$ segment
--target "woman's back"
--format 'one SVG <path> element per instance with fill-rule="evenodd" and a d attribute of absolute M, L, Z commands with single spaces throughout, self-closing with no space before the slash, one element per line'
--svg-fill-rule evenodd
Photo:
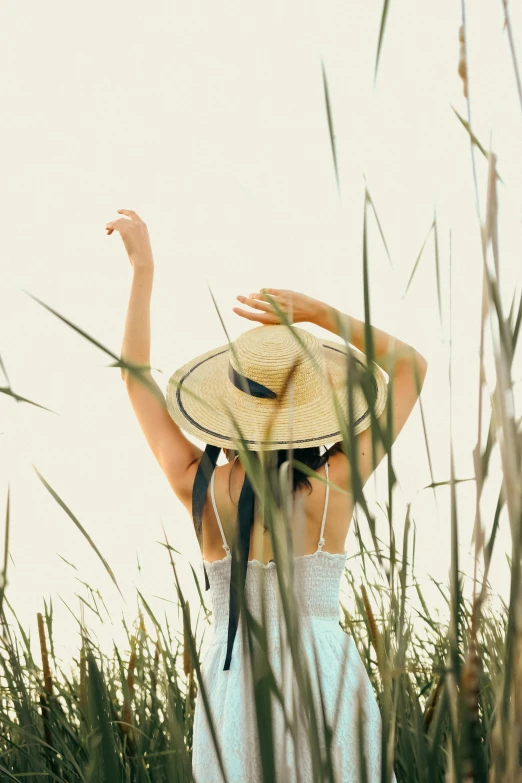
<path fill-rule="evenodd" d="M 223 557 L 223 541 L 211 498 L 211 490 L 213 490 L 217 510 L 226 540 L 231 547 L 236 534 L 238 502 L 245 475 L 244 470 L 237 458 L 232 461 L 215 469 L 204 510 L 202 522 L 202 539 L 201 548 L 203 559 L 208 563 Z M 334 488 L 329 492 L 327 514 L 325 521 L 325 543 L 322 551 L 333 553 L 343 553 L 353 511 L 353 505 L 349 475 L 348 461 L 343 453 L 337 451 L 328 455 L 329 482 L 343 491 Z M 301 486 L 294 492 L 294 513 L 292 522 L 294 555 L 305 555 L 315 552 L 319 540 L 327 488 L 325 482 L 326 477 L 325 464 L 316 471 L 322 479 L 310 477 L 311 490 L 306 486 Z M 274 559 L 269 531 L 265 530 L 264 521 L 257 507 L 250 540 L 249 560 L 256 559 L 266 564 Z"/>
<path fill-rule="evenodd" d="M 262 725 L 258 725 L 254 683 L 263 669 L 255 669 L 263 660 L 262 647 L 255 635 L 250 636 L 243 615 L 229 669 L 225 671 L 229 622 L 229 588 L 231 573 L 231 552 L 215 490 L 218 481 L 214 472 L 210 485 L 208 506 L 212 507 L 222 550 L 206 564 L 213 617 L 212 636 L 201 662 L 201 671 L 214 730 L 217 736 L 227 777 L 231 783 L 256 783 L 267 778 L 263 776 L 259 741 L 271 728 L 274 768 L 268 778 L 292 783 L 311 782 L 320 778 L 312 750 L 311 731 L 317 739 L 320 758 L 326 759 L 324 713 L 327 727 L 333 731 L 331 757 L 336 783 L 354 783 L 359 780 L 358 700 L 361 704 L 368 782 L 380 782 L 380 712 L 368 677 L 352 638 L 339 625 L 339 589 L 346 562 L 347 552 L 330 552 L 328 519 L 333 491 L 315 478 L 309 497 L 305 490 L 298 495 L 311 498 L 315 494 L 314 502 L 303 506 L 311 522 L 307 529 L 306 540 L 310 542 L 310 533 L 319 517 L 319 527 L 312 551 L 295 554 L 292 585 L 296 611 L 289 629 L 283 616 L 278 579 L 278 565 L 270 558 L 257 559 L 252 545 L 247 568 L 244 597 L 249 616 L 266 632 L 266 653 L 277 687 L 284 696 L 284 707 L 272 690 L 264 708 Z M 204 702 L 198 697 L 194 719 L 193 772 L 197 783 L 221 781 L 219 763 Z M 298 659 L 310 676 L 312 701 L 317 729 L 311 728 L 295 674 L 290 676 L 295 689 L 292 696 L 283 672 L 291 672 L 287 631 L 294 637 L 299 634 Z M 231 519 L 236 508 L 227 491 L 234 480 L 231 471 L 221 470 L 222 507 Z M 297 745 L 286 732 L 285 722 L 292 713 L 292 704 L 297 704 Z M 327 462 L 318 472 L 333 480 Z M 266 556 L 271 551 L 268 543 L 263 550 Z"/>

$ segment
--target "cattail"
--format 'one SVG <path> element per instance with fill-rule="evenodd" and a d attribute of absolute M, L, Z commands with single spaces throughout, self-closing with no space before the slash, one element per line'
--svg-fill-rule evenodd
<path fill-rule="evenodd" d="M 466 747 L 466 755 L 463 759 L 462 768 L 463 783 L 472 783 L 476 779 L 473 759 L 478 755 L 474 752 L 480 743 L 480 732 L 479 725 L 480 721 L 479 710 L 480 682 L 480 662 L 477 650 L 477 630 L 480 607 L 480 601 L 476 599 L 473 606 L 470 634 L 467 652 L 461 674 L 460 689 L 461 697 L 468 714 L 469 722 L 469 742 Z"/>
<path fill-rule="evenodd" d="M 194 670 L 192 670 L 190 675 L 189 692 L 188 696 L 190 701 L 194 703 L 197 694 L 196 679 L 194 676 Z"/>
<path fill-rule="evenodd" d="M 380 634 L 379 633 L 374 615 L 370 605 L 365 586 L 361 584 L 361 591 L 364 605 L 370 628 L 372 642 L 377 654 L 379 653 Z"/>
<path fill-rule="evenodd" d="M 184 672 L 187 676 L 192 673 L 193 666 L 190 651 L 190 636 L 191 632 L 190 613 L 189 601 L 185 601 L 186 613 L 183 612 L 184 647 L 183 653 L 184 661 Z"/>
<path fill-rule="evenodd" d="M 52 695 L 53 691 L 53 683 L 49 665 L 47 645 L 42 614 L 37 612 L 37 619 L 44 678 L 44 690 L 40 694 L 39 700 L 41 706 L 45 741 L 48 747 L 46 753 L 52 772 L 56 774 L 57 769 L 52 748 L 54 747 L 50 721 L 50 712 L 48 704 L 48 697 Z"/>
<path fill-rule="evenodd" d="M 136 637 L 133 636 L 131 640 L 131 652 L 129 660 L 128 672 L 127 679 L 127 683 L 129 691 L 129 696 L 132 700 L 134 693 L 134 672 L 136 665 Z"/>
<path fill-rule="evenodd" d="M 368 597 L 366 590 L 364 585 L 361 585 L 361 591 L 364 605 L 370 629 L 372 642 L 374 647 L 381 676 L 383 676 L 383 664 L 384 666 L 383 653 L 382 640 Z"/>
<path fill-rule="evenodd" d="M 53 683 L 49 663 L 47 645 L 45 634 L 43 617 L 41 613 L 37 613 L 38 628 L 42 661 L 42 666 L 44 677 L 44 684 L 45 690 L 48 695 L 52 695 L 53 691 Z"/>
<path fill-rule="evenodd" d="M 440 676 L 436 686 L 429 698 L 424 714 L 423 722 L 424 724 L 424 731 L 427 732 L 431 724 L 436 706 L 438 702 L 441 693 L 444 680 L 443 676 Z"/>
<path fill-rule="evenodd" d="M 476 638 L 472 637 L 470 639 L 461 677 L 461 691 L 467 708 L 469 712 L 472 723 L 478 724 L 479 718 L 479 672 L 480 664 L 477 652 Z"/>
<path fill-rule="evenodd" d="M 459 56 L 458 73 L 463 82 L 463 91 L 464 97 L 468 98 L 468 84 L 467 75 L 466 54 L 465 37 L 464 26 L 462 25 L 459 30 L 459 35 L 460 49 Z"/>
<path fill-rule="evenodd" d="M 157 686 L 157 676 L 159 664 L 160 645 L 159 638 L 156 641 L 153 667 L 151 673 L 151 687 L 152 697 L 154 698 L 156 694 Z"/>

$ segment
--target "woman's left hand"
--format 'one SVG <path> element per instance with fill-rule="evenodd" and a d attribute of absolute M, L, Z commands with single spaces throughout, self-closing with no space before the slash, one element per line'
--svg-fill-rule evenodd
<path fill-rule="evenodd" d="M 110 222 L 106 224 L 107 235 L 110 236 L 114 231 L 118 231 L 121 236 L 130 261 L 134 269 L 141 267 L 153 268 L 153 257 L 147 225 L 133 210 L 119 209 L 118 213 L 126 216 Z"/>
<path fill-rule="evenodd" d="M 284 289 L 262 288 L 260 292 L 251 294 L 247 297 L 240 295 L 236 297 L 240 302 L 251 307 L 253 311 L 244 310 L 238 307 L 232 308 L 235 313 L 249 320 L 257 321 L 263 324 L 278 324 L 282 322 L 279 313 L 283 314 L 290 323 L 305 322 L 314 322 L 321 305 L 319 301 L 301 293 Z"/>

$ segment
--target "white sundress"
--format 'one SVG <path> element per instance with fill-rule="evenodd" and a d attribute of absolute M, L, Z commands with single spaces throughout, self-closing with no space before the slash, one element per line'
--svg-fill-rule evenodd
<path fill-rule="evenodd" d="M 323 762 L 326 758 L 320 696 L 314 652 L 315 647 L 327 722 L 332 726 L 337 706 L 337 719 L 331 747 L 335 783 L 359 783 L 359 766 L 358 699 L 363 709 L 367 776 L 368 783 L 381 783 L 381 715 L 369 678 L 353 639 L 339 626 L 339 591 L 348 553 L 334 554 L 322 551 L 329 490 L 328 484 L 318 548 L 313 554 L 294 557 L 294 590 L 299 606 L 299 625 L 302 635 L 302 647 L 310 675 Z M 213 562 L 204 561 L 210 585 L 210 599 L 214 620 L 210 642 L 201 660 L 201 673 L 221 751 L 226 777 L 222 776 L 201 694 L 196 699 L 193 729 L 192 773 L 194 783 L 259 783 L 263 780 L 258 741 L 258 732 L 251 678 L 246 631 L 241 614 L 229 670 L 223 670 L 227 641 L 231 556 L 215 502 L 213 473 L 210 486 L 211 498 L 226 554 L 224 558 Z M 283 684 L 283 671 L 289 655 L 280 630 L 282 624 L 276 564 L 250 560 L 248 564 L 245 591 L 246 605 L 257 621 L 262 622 L 261 590 L 265 591 L 265 611 L 269 661 L 278 684 L 286 694 Z M 274 783 L 319 783 L 321 777 L 313 777 L 311 752 L 306 743 L 306 730 L 301 721 L 298 727 L 297 755 L 289 731 L 285 730 L 283 709 L 274 696 L 272 702 L 274 754 L 276 763 Z"/>

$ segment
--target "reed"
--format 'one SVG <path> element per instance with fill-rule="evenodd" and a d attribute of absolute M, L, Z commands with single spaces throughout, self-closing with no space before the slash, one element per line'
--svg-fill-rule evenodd
<path fill-rule="evenodd" d="M 89 639 L 87 631 L 80 631 L 78 661 L 71 662 L 71 677 L 60 674 L 60 668 L 51 676 L 42 614 L 37 623 L 43 637 L 41 665 L 34 661 L 29 635 L 4 635 L 1 647 L 2 698 L 0 702 L 0 770 L 8 779 L 23 780 L 49 775 L 49 779 L 74 781 L 99 779 L 149 781 L 191 780 L 189 768 L 193 718 L 192 681 L 197 687 L 199 699 L 204 685 L 198 680 L 198 643 L 187 622 L 183 646 L 169 644 L 159 623 L 140 621 L 141 630 L 130 637 L 126 664 L 116 649 L 111 656 L 101 651 Z M 403 624 L 412 626 L 405 645 L 403 668 L 391 670 L 390 676 L 394 729 L 393 764 L 399 781 L 443 781 L 449 769 L 447 752 L 452 736 L 450 693 L 446 686 L 448 653 L 450 648 L 449 621 L 432 615 L 413 623 L 417 610 L 406 601 Z M 453 766 L 459 758 L 459 775 L 453 767 L 454 780 L 481 779 L 476 770 L 506 768 L 510 748 L 503 745 L 502 724 L 494 721 L 504 671 L 503 662 L 509 612 L 489 600 L 483 608 L 480 624 L 473 629 L 473 601 L 464 596 L 459 610 L 462 632 L 462 648 L 468 650 L 462 661 L 461 680 L 457 683 L 458 737 Z M 393 662 L 393 650 L 401 644 L 393 634 L 400 611 L 384 576 L 372 583 L 373 609 L 367 587 L 357 585 L 351 567 L 344 573 L 345 589 L 361 596 L 350 612 L 345 606 L 343 629 L 354 638 L 384 712 L 384 687 L 376 651 L 382 646 L 384 655 Z M 266 693 L 275 688 L 268 661 L 264 660 L 264 675 L 258 671 L 256 694 L 260 719 L 267 721 Z M 522 676 L 518 641 L 512 678 L 513 709 L 508 720 L 520 720 L 520 701 L 516 693 Z M 363 554 L 378 568 L 378 557 L 367 549 Z M 8 628 L 16 621 L 13 609 L 7 606 L 8 618 Z M 452 592 L 444 590 L 449 612 Z M 40 694 L 46 693 L 44 720 Z M 351 561 L 354 566 L 364 555 L 356 554 Z M 142 602 L 144 616 L 149 606 Z M 193 656 L 193 666 L 184 667 Z M 106 770 L 116 777 L 105 778 Z M 29 668 L 23 661 L 33 661 Z"/>

